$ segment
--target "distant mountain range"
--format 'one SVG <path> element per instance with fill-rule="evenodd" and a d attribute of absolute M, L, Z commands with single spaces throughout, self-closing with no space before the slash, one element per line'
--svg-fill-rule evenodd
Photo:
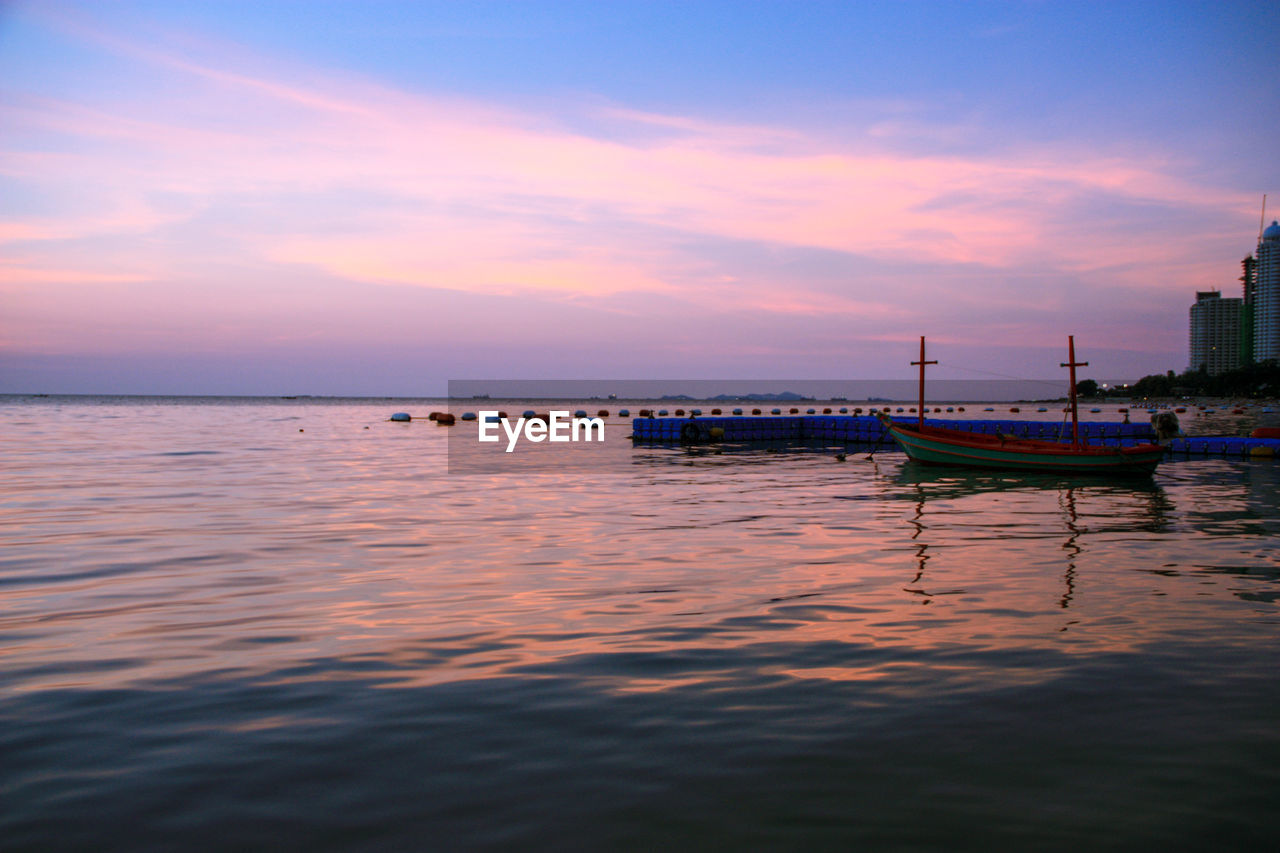
<path fill-rule="evenodd" d="M 697 398 L 684 395 L 667 395 L 659 398 L 664 401 L 686 401 L 701 400 L 723 402 L 743 401 L 748 402 L 788 402 L 811 401 L 817 399 L 788 391 L 777 393 L 760 393 L 737 395 L 723 394 L 711 397 Z"/>

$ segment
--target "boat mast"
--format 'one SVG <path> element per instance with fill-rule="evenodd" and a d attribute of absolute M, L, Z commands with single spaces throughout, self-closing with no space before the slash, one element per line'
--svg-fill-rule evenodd
<path fill-rule="evenodd" d="M 936 360 L 930 361 L 925 361 L 925 336 L 920 336 L 920 357 L 918 362 L 911 362 L 911 365 L 919 365 L 919 377 L 918 428 L 922 432 L 924 424 L 924 410 L 925 364 L 937 364 Z"/>
<path fill-rule="evenodd" d="M 1068 335 L 1068 353 L 1069 361 L 1059 366 L 1069 367 L 1069 394 L 1072 422 L 1072 431 L 1073 447 L 1080 448 L 1078 422 L 1078 412 L 1076 388 L 1076 376 L 1075 367 L 1080 366 L 1088 366 L 1088 362 L 1076 362 L 1074 352 L 1074 336 Z"/>

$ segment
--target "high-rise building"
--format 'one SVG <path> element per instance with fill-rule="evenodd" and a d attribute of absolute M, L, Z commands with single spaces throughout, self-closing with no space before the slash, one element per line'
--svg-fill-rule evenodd
<path fill-rule="evenodd" d="M 1274 221 L 1265 230 L 1258 245 L 1253 273 L 1253 288 L 1251 309 L 1253 332 L 1253 356 L 1255 360 L 1280 359 L 1280 222 Z"/>
<path fill-rule="evenodd" d="M 1240 324 L 1243 302 L 1241 298 L 1222 298 L 1219 290 L 1197 292 L 1196 301 L 1190 308 L 1190 370 L 1206 370 L 1211 376 L 1240 367 Z"/>

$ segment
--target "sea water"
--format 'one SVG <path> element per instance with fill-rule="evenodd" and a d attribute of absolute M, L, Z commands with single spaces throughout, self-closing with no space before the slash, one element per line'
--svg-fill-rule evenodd
<path fill-rule="evenodd" d="M 476 424 L 387 423 L 391 411 L 426 413 L 431 401 L 69 398 L 2 399 L 0 416 L 0 850 L 279 850 L 1026 849 L 1089 850 L 1270 848 L 1280 821 L 1280 462 L 1208 458 L 1166 462 L 1152 478 L 1064 478 L 918 467 L 898 454 L 795 448 L 630 447 L 626 419 L 607 419 L 610 444 L 564 447 L 566 465 L 460 474 L 447 434 Z"/>

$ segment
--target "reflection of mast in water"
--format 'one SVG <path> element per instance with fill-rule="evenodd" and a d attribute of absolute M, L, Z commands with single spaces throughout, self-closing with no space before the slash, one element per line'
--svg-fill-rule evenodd
<path fill-rule="evenodd" d="M 962 594 L 966 591 L 961 589 L 938 592 L 929 592 L 917 586 L 923 578 L 927 562 L 930 558 L 928 543 L 920 539 L 926 528 L 923 519 L 926 502 L 926 493 L 922 485 L 917 483 L 914 489 L 916 493 L 915 516 L 907 522 L 915 528 L 910 538 L 915 543 L 917 564 L 916 573 L 909 586 L 903 588 L 904 591 L 922 597 L 922 604 L 929 604 L 932 598 L 937 595 Z"/>
<path fill-rule="evenodd" d="M 919 583 L 924 574 L 926 562 L 929 558 L 927 542 L 918 541 L 926 528 L 922 521 L 925 501 L 922 489 L 917 484 L 917 500 L 915 506 L 916 515 L 909 522 L 915 529 L 910 538 L 916 545 L 917 571 L 915 577 L 909 582 L 913 585 Z M 907 591 L 928 596 L 923 590 L 903 588 Z"/>
<path fill-rule="evenodd" d="M 1076 541 L 1083 532 L 1078 523 L 1078 515 L 1076 507 L 1074 487 L 1068 487 L 1059 496 L 1059 505 L 1063 507 L 1066 514 L 1066 527 L 1070 534 L 1062 547 L 1068 554 L 1067 565 L 1064 575 L 1065 591 L 1059 603 L 1062 609 L 1067 609 L 1074 597 L 1076 569 L 1076 558 L 1084 551 Z"/>
<path fill-rule="evenodd" d="M 1154 483 L 1137 483 L 1126 481 L 1122 485 L 1105 478 L 1080 477 L 1076 479 L 1029 475 L 1018 478 L 1016 488 L 1056 491 L 1067 537 L 1061 546 L 1066 558 L 1063 576 L 1063 592 L 1057 602 L 1060 609 L 1069 610 L 1075 600 L 1078 560 L 1084 549 L 1081 538 L 1091 531 L 1081 521 L 1077 506 L 1077 490 L 1091 504 L 1109 500 L 1114 502 L 1099 516 L 1103 531 L 1145 532 L 1166 530 L 1175 506 L 1162 487 Z M 955 500 L 978 494 L 1002 491 L 1011 487 L 1008 478 L 971 472 L 960 475 L 950 471 L 904 467 L 897 473 L 897 484 L 907 490 L 898 500 L 914 500 L 915 515 L 907 521 L 915 528 L 910 537 L 916 548 L 916 573 L 904 591 L 925 598 L 922 604 L 939 595 L 965 593 L 963 589 L 929 592 L 921 588 L 927 562 L 931 557 L 924 535 L 930 526 L 924 522 L 925 508 L 929 501 Z M 1068 621 L 1061 630 L 1065 631 L 1075 621 Z M 946 512 L 941 514 L 945 526 Z"/>

